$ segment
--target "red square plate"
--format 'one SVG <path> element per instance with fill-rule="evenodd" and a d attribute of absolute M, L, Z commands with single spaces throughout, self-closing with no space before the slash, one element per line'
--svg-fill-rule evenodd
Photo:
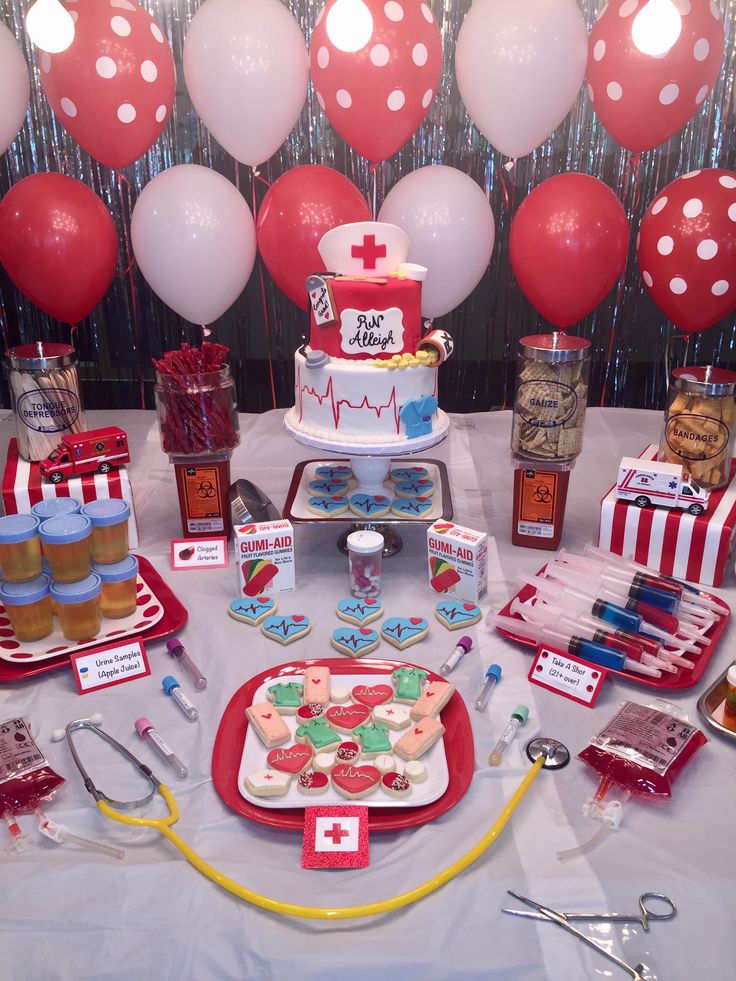
<path fill-rule="evenodd" d="M 257 806 L 246 800 L 239 794 L 237 782 L 247 724 L 244 710 L 252 704 L 253 695 L 264 682 L 290 675 L 302 675 L 307 666 L 325 666 L 335 676 L 354 673 L 384 675 L 408 663 L 362 658 L 357 663 L 352 659 L 321 659 L 293 662 L 275 666 L 252 678 L 233 695 L 225 710 L 219 726 L 213 750 L 212 769 L 213 782 L 219 795 L 232 810 L 248 819 L 271 827 L 301 831 L 304 826 L 304 808 L 274 810 Z M 370 808 L 368 820 L 370 831 L 392 831 L 420 825 L 434 819 L 452 808 L 466 792 L 470 784 L 474 768 L 474 746 L 471 725 L 466 706 L 459 693 L 455 692 L 441 713 L 441 720 L 445 728 L 444 742 L 449 774 L 449 784 L 444 794 L 435 801 L 419 807 L 399 809 Z M 428 681 L 444 681 L 440 675 L 428 670 Z"/>

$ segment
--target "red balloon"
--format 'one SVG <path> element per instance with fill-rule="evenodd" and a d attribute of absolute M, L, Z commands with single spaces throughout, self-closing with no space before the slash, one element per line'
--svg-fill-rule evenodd
<path fill-rule="evenodd" d="M 720 72 L 724 53 L 724 33 L 719 6 L 714 0 L 674 0 L 668 8 L 635 0 L 611 0 L 597 20 L 591 33 L 587 74 L 589 93 L 595 109 L 605 127 L 622 146 L 637 152 L 653 148 L 677 133 L 702 106 Z M 662 52 L 662 39 L 675 41 L 669 49 Z M 668 23 L 667 8 L 674 21 Z"/>
<path fill-rule="evenodd" d="M 175 71 L 172 51 L 156 21 L 133 0 L 75 0 L 63 4 L 75 19 L 75 35 L 71 47 L 59 54 L 40 53 L 41 79 L 45 93 L 58 119 L 75 140 L 98 161 L 112 168 L 121 168 L 138 159 L 158 138 L 171 113 L 175 88 Z"/>
<path fill-rule="evenodd" d="M 629 228 L 625 212 L 618 198 L 602 181 L 590 176 L 573 172 L 550 177 L 534 189 L 521 204 L 512 222 L 510 237 L 510 258 L 513 271 L 524 294 L 545 319 L 561 329 L 565 329 L 583 318 L 603 300 L 624 268 L 628 249 Z"/>
<path fill-rule="evenodd" d="M 257 241 L 260 254 L 276 285 L 296 304 L 303 309 L 307 309 L 306 277 L 324 267 L 317 249 L 318 242 L 328 230 L 342 224 L 371 220 L 370 208 L 361 193 L 345 176 L 330 168 L 317 165 L 303 165 L 287 172 L 277 179 L 265 195 L 257 218 Z"/>
<path fill-rule="evenodd" d="M 11 188 L 0 203 L 0 260 L 16 287 L 40 308 L 60 321 L 75 324 L 88 316 L 109 288 L 118 258 L 118 240 L 113 220 L 101 199 L 79 180 L 53 173 L 42 173 L 27 177 Z"/>
<path fill-rule="evenodd" d="M 703 169 L 686 174 L 670 183 L 650 204 L 642 220 L 637 241 L 637 261 L 645 286 L 657 305 L 678 328 L 691 334 L 706 329 L 736 308 L 736 173 L 720 169 Z"/>
<path fill-rule="evenodd" d="M 436 94 L 442 72 L 442 48 L 440 31 L 427 2 L 409 0 L 328 0 L 319 15 L 312 35 L 310 57 L 312 78 L 318 100 L 335 130 L 356 150 L 370 161 L 384 161 L 402 147 L 422 122 Z"/>

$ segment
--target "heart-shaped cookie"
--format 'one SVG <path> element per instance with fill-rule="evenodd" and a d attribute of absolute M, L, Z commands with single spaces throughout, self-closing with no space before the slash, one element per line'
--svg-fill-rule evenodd
<path fill-rule="evenodd" d="M 419 478 L 400 482 L 396 484 L 396 495 L 401 498 L 408 498 L 417 496 L 426 498 L 431 497 L 434 491 L 434 482 L 427 478 Z"/>
<path fill-rule="evenodd" d="M 360 493 L 351 495 L 349 502 L 350 510 L 362 517 L 373 519 L 384 516 L 389 512 L 391 504 L 391 499 L 385 495 L 369 495 Z"/>
<path fill-rule="evenodd" d="M 335 516 L 347 512 L 348 508 L 347 502 L 343 497 L 335 496 L 322 496 L 318 495 L 309 497 L 307 501 L 307 506 L 310 511 L 323 516 Z"/>
<path fill-rule="evenodd" d="M 346 599 L 339 601 L 337 608 L 337 616 L 341 619 L 362 626 L 382 615 L 383 609 L 380 600 L 370 597 L 358 599 Z"/>
<path fill-rule="evenodd" d="M 325 717 L 330 725 L 335 729 L 345 731 L 352 731 L 370 718 L 371 710 L 365 705 L 357 704 L 355 705 L 342 705 L 330 706 L 325 713 Z"/>
<path fill-rule="evenodd" d="M 422 517 L 430 511 L 432 507 L 432 501 L 429 497 L 407 496 L 408 497 L 398 498 L 393 501 L 391 507 L 391 511 L 399 516 L 413 518 L 418 518 Z"/>
<path fill-rule="evenodd" d="M 294 775 L 301 772 L 309 763 L 312 758 L 312 748 L 304 744 L 296 744 L 292 746 L 278 748 L 270 751 L 267 756 L 267 765 L 276 770 Z"/>
<path fill-rule="evenodd" d="M 352 799 L 362 797 L 372 792 L 378 785 L 381 775 L 378 769 L 372 765 L 355 766 L 348 764 L 338 764 L 331 770 L 331 778 L 334 788 L 343 796 Z"/>
<path fill-rule="evenodd" d="M 384 639 L 399 649 L 403 649 L 423 639 L 428 634 L 428 623 L 423 617 L 394 617 L 385 621 L 381 629 L 381 633 Z"/>
<path fill-rule="evenodd" d="M 481 611 L 478 605 L 470 602 L 448 597 L 440 602 L 435 609 L 435 617 L 449 630 L 456 630 L 477 623 L 481 618 Z"/>
<path fill-rule="evenodd" d="M 419 466 L 413 466 L 411 467 L 402 467 L 392 468 L 390 472 L 390 479 L 396 483 L 414 479 L 428 478 L 429 473 L 426 468 Z"/>
<path fill-rule="evenodd" d="M 253 626 L 260 624 L 268 615 L 274 613 L 276 609 L 276 602 L 269 596 L 259 596 L 255 597 L 234 600 L 229 604 L 228 614 L 235 619 Z"/>
<path fill-rule="evenodd" d="M 392 688 L 387 685 L 377 685 L 373 686 L 359 685 L 352 688 L 351 695 L 354 701 L 367 706 L 373 708 L 391 700 L 394 693 Z"/>
<path fill-rule="evenodd" d="M 311 495 L 343 496 L 347 490 L 347 481 L 343 480 L 320 479 L 309 482 L 307 486 Z"/>
<path fill-rule="evenodd" d="M 351 466 L 345 465 L 321 465 L 316 468 L 316 478 L 332 480 L 348 480 L 353 476 Z"/>
<path fill-rule="evenodd" d="M 267 637 L 284 645 L 288 644 L 306 635 L 311 627 L 309 619 L 304 615 L 297 615 L 272 616 L 265 619 L 261 626 L 262 633 Z"/>
<path fill-rule="evenodd" d="M 379 635 L 375 630 L 368 628 L 357 628 L 351 629 L 346 627 L 335 630 L 331 637 L 331 644 L 337 650 L 354 658 L 360 657 L 376 648 L 380 641 Z"/>

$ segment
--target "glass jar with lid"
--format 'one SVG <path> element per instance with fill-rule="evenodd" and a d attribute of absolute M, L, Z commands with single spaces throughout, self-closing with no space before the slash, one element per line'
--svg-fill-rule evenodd
<path fill-rule="evenodd" d="M 582 450 L 583 430 L 589 383 L 590 341 L 556 332 L 549 334 L 529 335 L 520 339 L 517 366 L 517 377 L 511 445 L 512 452 L 526 458 L 549 461 L 566 461 L 576 458 Z"/>
<path fill-rule="evenodd" d="M 676 367 L 671 373 L 660 450 L 661 459 L 677 464 L 703 489 L 712 490 L 728 483 L 736 433 L 736 373 L 711 366 Z"/>

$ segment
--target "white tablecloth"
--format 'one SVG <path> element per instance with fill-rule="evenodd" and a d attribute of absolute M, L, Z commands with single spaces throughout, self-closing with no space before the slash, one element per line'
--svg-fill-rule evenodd
<path fill-rule="evenodd" d="M 488 828 L 527 767 L 521 748 L 536 732 L 558 737 L 577 755 L 626 698 L 647 701 L 646 689 L 608 682 L 593 710 L 528 684 L 529 654 L 478 624 L 471 631 L 477 644 L 450 678 L 470 705 L 491 661 L 505 671 L 486 715 L 471 710 L 477 765 L 470 789 L 457 806 L 439 819 L 416 829 L 372 836 L 370 868 L 352 871 L 303 871 L 300 835 L 254 824 L 227 809 L 213 787 L 209 766 L 217 726 L 229 698 L 249 677 L 285 660 L 334 655 L 327 639 L 336 625 L 335 600 L 347 593 L 346 559 L 336 549 L 334 528 L 297 527 L 297 592 L 280 596 L 281 612 L 308 612 L 314 625 L 308 638 L 284 649 L 226 615 L 235 591 L 235 569 L 170 572 L 169 540 L 182 535 L 172 468 L 161 451 L 153 412 L 89 412 L 89 426 L 120 424 L 129 434 L 134 459 L 131 470 L 141 538 L 140 549 L 190 610 L 181 638 L 210 681 L 205 693 L 194 695 L 201 721 L 190 725 L 162 693 L 160 679 L 174 668 L 162 642 L 150 645 L 152 676 L 80 698 L 66 669 L 27 682 L 0 686 L 0 718 L 28 717 L 48 758 L 69 782 L 46 811 L 78 833 L 121 844 L 127 852 L 122 862 L 40 839 L 32 818 L 21 819 L 37 845 L 22 856 L 3 856 L 0 865 L 0 977 L 10 979 L 194 979 L 294 978 L 324 981 L 376 978 L 576 979 L 626 976 L 618 968 L 553 925 L 506 917 L 500 911 L 511 888 L 561 910 L 635 911 L 639 894 L 650 889 L 666 893 L 679 905 L 677 918 L 643 933 L 639 926 L 590 931 L 632 964 L 644 962 L 652 979 L 733 978 L 731 902 L 736 802 L 733 747 L 713 738 L 684 772 L 666 809 L 629 802 L 623 826 L 587 859 L 562 865 L 555 854 L 589 838 L 596 827 L 579 812 L 596 783 L 576 758 L 560 773 L 542 772 L 496 845 L 474 866 L 424 901 L 393 915 L 334 924 L 286 919 L 252 908 L 213 886 L 155 833 L 124 829 L 101 818 L 81 783 L 65 743 L 51 743 L 51 732 L 74 718 L 101 712 L 105 726 L 170 782 L 183 811 L 178 831 L 205 859 L 237 881 L 275 898 L 316 905 L 348 905 L 386 898 L 420 883 L 464 853 Z M 507 451 L 511 416 L 498 413 L 455 416 L 449 438 L 426 455 L 445 460 L 449 469 L 457 521 L 493 535 L 490 589 L 482 610 L 498 609 L 515 590 L 516 573 L 538 569 L 545 554 L 510 545 L 511 475 Z M 613 481 L 618 461 L 658 437 L 660 415 L 645 411 L 591 409 L 588 414 L 585 448 L 571 479 L 563 546 L 576 550 L 597 537 L 599 500 Z M 424 579 L 425 531 L 419 526 L 405 531 L 403 552 L 384 564 L 384 598 L 387 614 L 421 614 L 430 618 L 430 638 L 407 651 L 405 658 L 438 669 L 455 640 L 432 617 L 436 599 Z M 242 443 L 233 456 L 232 475 L 250 477 L 282 506 L 296 461 L 320 455 L 293 443 L 282 430 L 282 412 L 241 417 Z M 190 768 L 188 780 L 176 781 L 133 732 L 133 720 L 148 715 Z M 127 783 L 125 763 L 88 738 L 82 747 L 96 781 L 113 796 Z M 531 705 L 530 723 L 497 770 L 488 769 L 485 758 L 514 706 L 521 701 Z M 727 631 L 698 689 L 675 698 L 695 718 L 696 697 L 732 660 L 732 633 Z M 3 450 L 14 429 L 9 413 L 0 424 Z M 734 601 L 733 571 L 720 594 Z"/>

